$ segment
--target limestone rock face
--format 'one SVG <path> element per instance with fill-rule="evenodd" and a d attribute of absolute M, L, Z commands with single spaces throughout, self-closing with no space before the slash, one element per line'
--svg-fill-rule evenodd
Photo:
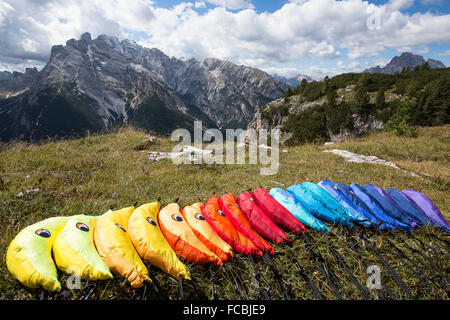
<path fill-rule="evenodd" d="M 326 99 L 321 99 L 317 101 L 308 102 L 301 96 L 295 95 L 285 99 L 281 98 L 271 102 L 259 110 L 254 116 L 252 120 L 248 125 L 248 128 L 252 128 L 258 131 L 261 129 L 266 129 L 269 131 L 272 129 L 281 129 L 284 123 L 289 117 L 291 115 L 295 115 L 311 107 L 325 103 Z"/>

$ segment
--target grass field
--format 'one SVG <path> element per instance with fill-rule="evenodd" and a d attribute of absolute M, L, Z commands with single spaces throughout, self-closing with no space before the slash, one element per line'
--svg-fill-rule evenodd
<path fill-rule="evenodd" d="M 276 175 L 262 177 L 259 173 L 260 165 L 175 165 L 169 160 L 154 163 L 148 160 L 146 151 L 170 151 L 174 143 L 161 137 L 152 143 L 144 141 L 146 133 L 127 128 L 103 135 L 94 135 L 72 140 L 48 141 L 38 144 L 16 142 L 0 146 L 0 299 L 36 299 L 41 291 L 25 288 L 7 271 L 5 260 L 6 250 L 10 242 L 21 229 L 45 218 L 62 215 L 66 216 L 87 213 L 102 214 L 111 207 L 118 209 L 135 203 L 142 204 L 160 198 L 163 206 L 179 198 L 179 206 L 189 205 L 200 200 L 205 202 L 214 192 L 220 195 L 230 191 L 236 194 L 251 188 L 263 187 L 269 189 L 276 186 L 285 187 L 306 181 L 316 182 L 328 178 L 336 182 L 365 184 L 372 183 L 385 188 L 414 189 L 425 193 L 434 201 L 448 220 L 450 212 L 450 126 L 419 129 L 417 138 L 403 138 L 381 133 L 331 146 L 308 145 L 286 148 L 289 152 L 280 152 L 280 168 Z M 449 269 L 448 252 L 445 243 L 430 236 L 426 232 L 436 234 L 440 238 L 446 237 L 432 229 L 415 231 L 415 235 L 424 245 L 436 248 L 426 253 L 431 262 L 414 252 L 396 238 L 398 232 L 389 234 L 366 230 L 367 237 L 375 241 L 378 250 L 400 276 L 415 298 L 432 299 L 437 296 L 447 299 L 448 283 L 437 277 L 433 265 L 447 277 Z M 352 236 L 359 235 L 355 229 L 345 236 L 339 227 L 331 226 L 338 237 L 334 238 L 310 231 L 311 242 L 333 269 L 341 285 L 340 291 L 345 299 L 362 299 L 362 295 L 340 265 L 336 263 L 329 249 L 328 239 L 343 256 L 353 274 L 365 287 L 367 276 L 363 261 L 350 249 Z M 311 300 L 311 294 L 287 254 L 287 247 L 280 245 L 275 247 L 277 253 L 273 258 L 278 269 L 290 286 L 290 298 Z M 299 239 L 293 243 L 292 252 L 325 299 L 335 299 L 332 290 L 306 249 L 305 241 Z M 92 299 L 139 299 L 143 289 L 133 290 L 121 277 L 112 280 L 96 282 Z M 415 172 L 417 176 L 386 166 L 350 163 L 338 156 L 321 151 L 336 148 L 366 155 L 374 155 L 397 164 L 402 169 Z M 253 268 L 248 257 L 237 255 L 229 264 L 240 276 L 250 299 L 257 299 L 259 295 L 257 283 L 253 276 Z M 149 265 L 151 277 L 157 280 L 160 290 L 158 294 L 150 287 L 149 294 L 152 299 L 179 299 L 178 282 Z M 241 299 L 241 294 L 236 290 L 229 272 L 212 268 L 216 272 L 217 296 L 222 299 Z M 383 280 L 397 298 L 408 298 L 372 252 L 358 240 L 369 262 L 380 266 Z M 212 298 L 209 266 L 188 265 L 201 290 L 208 298 Z M 261 272 L 271 285 L 271 298 L 282 299 L 281 290 L 270 266 L 257 256 L 255 260 Z M 427 289 L 427 281 L 420 279 L 395 252 L 386 240 L 386 237 L 407 254 L 431 282 L 432 290 Z M 187 298 L 202 298 L 188 282 L 185 289 Z M 421 249 L 421 243 L 401 234 L 411 248 Z M 19 191 L 39 188 L 39 192 L 17 197 Z M 78 299 L 80 290 L 72 290 L 67 298 Z M 51 294 L 51 299 L 61 299 L 61 295 Z M 68 277 L 61 274 L 61 284 Z M 373 299 L 378 297 L 375 292 L 371 292 Z"/>

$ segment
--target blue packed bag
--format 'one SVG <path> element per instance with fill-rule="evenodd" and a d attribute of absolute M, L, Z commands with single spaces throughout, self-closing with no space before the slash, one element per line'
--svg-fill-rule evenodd
<path fill-rule="evenodd" d="M 320 199 L 315 193 L 301 185 L 296 184 L 286 189 L 286 191 L 293 195 L 296 201 L 301 203 L 308 211 L 316 217 L 320 219 L 324 220 L 330 223 L 338 223 L 346 226 L 353 227 L 353 225 L 348 219 L 341 215 L 335 212 L 327 206 L 327 202 Z"/>
<path fill-rule="evenodd" d="M 357 184 L 351 184 L 348 189 L 353 192 L 370 210 L 373 214 L 378 219 L 395 227 L 397 227 L 406 230 L 413 230 L 409 225 L 404 224 L 397 220 L 386 214 L 382 207 L 378 202 L 378 201 L 365 191 L 362 187 Z"/>
<path fill-rule="evenodd" d="M 347 209 L 349 213 L 353 216 L 358 223 L 364 226 L 369 227 L 374 223 L 364 216 L 358 209 L 352 201 L 347 197 L 335 186 L 331 180 L 322 180 L 317 184 L 325 190 L 339 202 L 343 207 Z"/>
<path fill-rule="evenodd" d="M 360 212 L 368 219 L 373 223 L 377 225 L 377 229 L 378 228 L 382 230 L 386 229 L 391 230 L 395 229 L 395 227 L 389 224 L 378 218 L 374 215 L 369 207 L 348 188 L 345 184 L 341 183 L 336 183 L 335 185 L 338 189 L 344 195 L 352 202 L 359 212 Z"/>
<path fill-rule="evenodd" d="M 319 185 L 311 182 L 305 182 L 301 184 L 301 185 L 317 195 L 319 198 L 329 209 L 347 219 L 350 221 L 358 221 L 358 218 L 351 213 L 343 206 L 327 191 Z"/>
<path fill-rule="evenodd" d="M 385 190 L 390 196 L 393 201 L 395 201 L 396 205 L 400 207 L 405 213 L 409 215 L 409 217 L 421 225 L 438 225 L 434 221 L 429 218 L 422 210 L 413 206 L 403 193 L 397 189 L 393 188 Z"/>
<path fill-rule="evenodd" d="M 297 202 L 293 196 L 289 193 L 280 188 L 276 187 L 271 189 L 269 193 L 274 199 L 295 216 L 295 218 L 304 224 L 316 230 L 321 231 L 325 231 L 330 232 L 329 228 L 322 222 L 312 215 L 301 203 Z"/>
<path fill-rule="evenodd" d="M 384 194 L 384 190 L 380 187 L 375 185 L 370 184 L 366 184 L 363 188 L 369 194 L 375 199 L 376 199 L 383 209 L 385 213 L 400 222 L 413 228 L 417 226 L 417 223 L 412 220 L 400 209 L 390 202 Z"/>

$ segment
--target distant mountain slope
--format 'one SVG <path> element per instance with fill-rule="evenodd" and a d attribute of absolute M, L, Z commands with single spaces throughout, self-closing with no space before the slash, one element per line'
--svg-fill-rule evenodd
<path fill-rule="evenodd" d="M 22 94 L 2 94 L 9 98 L 0 100 L 0 139 L 5 140 L 21 136 L 32 139 L 48 136 L 76 134 L 86 130 L 101 130 L 117 124 L 129 123 L 142 128 L 166 133 L 177 127 L 192 127 L 194 120 L 200 119 L 206 127 L 214 127 L 231 122 L 244 127 L 259 107 L 281 96 L 287 86 L 260 70 L 214 59 L 194 60 L 170 58 L 158 49 L 145 48 L 129 40 L 120 41 L 116 38 L 104 35 L 92 40 L 89 33 L 84 33 L 79 40 L 71 39 L 65 44 L 52 47 L 50 60 L 40 72 L 30 69 L 24 74 L 1 73 L 5 80 L 0 80 L 0 92 L 18 91 Z"/>
<path fill-rule="evenodd" d="M 255 112 L 263 105 L 281 96 L 288 86 L 284 83 L 276 80 L 268 74 L 258 69 L 245 66 L 239 66 L 227 61 L 211 58 L 198 60 L 194 59 L 180 59 L 170 58 L 157 49 L 151 49 L 151 53 L 142 62 L 142 66 L 148 70 L 158 79 L 163 81 L 172 87 L 190 103 L 198 107 L 220 126 L 226 127 L 229 122 L 241 122 L 243 127 L 252 119 Z"/>
<path fill-rule="evenodd" d="M 31 86 L 38 73 L 37 68 L 26 68 L 25 73 L 15 72 L 11 73 L 6 71 L 0 72 L 0 95 L 2 94 L 4 95 L 8 93 L 10 94 L 27 89 Z"/>
<path fill-rule="evenodd" d="M 0 71 L 0 81 L 5 80 L 10 80 L 12 77 L 12 73 L 7 71 Z"/>
<path fill-rule="evenodd" d="M 314 80 L 312 78 L 304 74 L 298 74 L 297 76 L 291 77 L 288 78 L 283 76 L 277 75 L 273 75 L 273 77 L 277 80 L 285 83 L 289 85 L 290 86 L 295 87 L 299 85 L 300 85 L 302 80 L 305 79 L 309 82 Z"/>
<path fill-rule="evenodd" d="M 364 72 L 374 73 L 378 73 L 393 74 L 397 72 L 401 72 L 403 69 L 408 68 L 413 69 L 417 66 L 421 66 L 427 61 L 431 69 L 443 68 L 447 67 L 440 61 L 432 59 L 425 60 L 422 56 L 413 54 L 408 52 L 403 52 L 400 56 L 396 56 L 384 67 L 377 66 L 366 70 Z"/>

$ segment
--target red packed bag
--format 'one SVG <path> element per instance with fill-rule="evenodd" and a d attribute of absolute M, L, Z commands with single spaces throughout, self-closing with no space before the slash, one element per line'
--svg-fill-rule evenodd
<path fill-rule="evenodd" d="M 273 222 L 280 226 L 285 228 L 298 234 L 306 233 L 306 229 L 304 225 L 290 212 L 272 197 L 264 188 L 258 188 L 253 191 L 252 196 L 256 203 Z"/>
<path fill-rule="evenodd" d="M 220 208 L 225 214 L 229 219 L 235 228 L 247 237 L 252 241 L 254 245 L 262 251 L 268 252 L 274 255 L 274 250 L 271 245 L 260 236 L 252 226 L 245 215 L 240 209 L 237 204 L 234 195 L 230 192 L 221 197 L 219 202 Z"/>
<path fill-rule="evenodd" d="M 242 210 L 253 227 L 259 234 L 268 239 L 278 244 L 282 243 L 284 241 L 293 241 L 286 237 L 285 233 L 273 222 L 255 202 L 250 193 L 248 191 L 240 193 L 237 199 L 237 203 L 240 209 Z"/>
<path fill-rule="evenodd" d="M 252 243 L 253 242 L 236 229 L 231 222 L 220 209 L 219 202 L 219 198 L 215 195 L 210 199 L 209 199 L 205 205 L 201 208 L 203 216 L 217 234 L 232 247 L 235 251 L 246 255 L 253 254 L 262 255 L 262 252 Z"/>

